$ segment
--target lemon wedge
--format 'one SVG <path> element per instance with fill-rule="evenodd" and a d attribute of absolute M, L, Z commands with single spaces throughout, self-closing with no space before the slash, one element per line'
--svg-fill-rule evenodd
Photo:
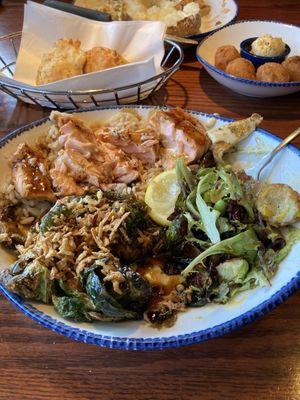
<path fill-rule="evenodd" d="M 180 187 L 177 180 L 175 168 L 167 171 L 163 172 L 151 180 L 147 188 L 145 195 L 145 202 L 150 209 L 149 215 L 153 221 L 162 226 L 166 226 L 170 225 L 170 220 L 169 222 L 168 217 L 174 212 L 177 199 L 180 193 Z"/>

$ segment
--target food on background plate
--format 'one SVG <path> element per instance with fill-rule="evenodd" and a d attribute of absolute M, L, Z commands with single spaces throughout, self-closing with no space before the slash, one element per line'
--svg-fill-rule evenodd
<path fill-rule="evenodd" d="M 291 82 L 292 81 L 300 81 L 300 56 L 293 56 L 286 58 L 282 65 L 289 73 Z"/>
<path fill-rule="evenodd" d="M 250 60 L 243 58 L 235 47 L 231 45 L 224 45 L 218 47 L 215 53 L 214 65 L 227 73 L 237 77 L 254 80 L 270 82 L 283 82 L 296 81 L 300 80 L 300 56 L 294 56 L 286 58 L 282 63 L 268 62 L 258 67 L 256 72 L 254 65 Z M 269 38 L 276 39 L 274 43 L 276 43 L 275 47 L 278 52 L 280 48 L 279 40 L 281 38 L 273 38 L 269 35 L 266 35 L 258 39 L 263 39 L 266 41 L 259 41 L 255 48 L 259 48 L 259 44 L 267 42 L 273 43 Z M 270 54 L 272 50 L 268 50 Z"/>
<path fill-rule="evenodd" d="M 141 1 L 135 2 L 128 1 L 126 9 L 130 19 L 145 20 L 159 20 L 165 22 L 167 27 L 167 33 L 184 36 L 196 34 L 200 32 L 201 20 L 200 7 L 198 1 L 180 1 L 162 0 L 164 1 L 150 2 L 145 2 Z"/>
<path fill-rule="evenodd" d="M 86 62 L 84 66 L 83 73 L 87 73 L 99 71 L 128 63 L 128 61 L 123 58 L 117 51 L 104 47 L 95 47 L 86 52 Z"/>
<path fill-rule="evenodd" d="M 286 185 L 267 184 L 255 181 L 243 171 L 236 171 L 224 161 L 223 155 L 253 132 L 263 118 L 255 113 L 249 118 L 209 129 L 195 117 L 181 109 L 151 111 L 145 119 L 136 110 L 124 109 L 110 119 L 90 126 L 75 115 L 52 112 L 50 128 L 36 148 L 21 143 L 13 159 L 11 182 L 2 195 L 0 216 L 1 242 L 17 251 L 18 259 L 13 265 L 0 273 L 0 280 L 7 289 L 27 299 L 37 300 L 52 305 L 61 316 L 79 322 L 136 320 L 143 319 L 154 326 L 172 326 L 178 313 L 190 307 L 200 307 L 211 302 L 223 304 L 240 292 L 254 287 L 268 285 L 280 262 L 300 237 L 299 230 L 289 225 L 300 218 L 299 194 Z M 28 183 L 27 177 L 31 172 L 41 183 L 41 170 L 52 188 L 46 187 L 49 197 L 23 190 Z M 20 157 L 22 151 L 27 153 L 24 173 Z"/>
<path fill-rule="evenodd" d="M 268 34 L 266 34 L 262 36 L 253 41 L 251 47 L 251 52 L 255 55 L 265 57 L 273 57 L 280 56 L 285 50 L 285 44 L 282 39 L 283 38 L 277 37 L 273 37 Z"/>
<path fill-rule="evenodd" d="M 75 0 L 74 5 L 82 7 L 84 7 L 96 10 L 107 13 L 111 16 L 112 20 L 122 20 L 127 17 L 126 16 L 125 3 L 127 3 L 123 0 Z M 128 0 L 131 1 L 133 0 Z"/>
<path fill-rule="evenodd" d="M 287 82 L 291 79 L 290 78 L 288 70 L 284 68 L 281 64 L 270 62 L 271 63 L 266 63 L 262 65 L 257 69 L 256 76 L 258 80 L 268 82 Z"/>
<path fill-rule="evenodd" d="M 255 69 L 253 65 L 250 61 L 243 58 L 236 58 L 227 65 L 225 72 L 232 75 L 242 78 L 255 80 Z"/>
<path fill-rule="evenodd" d="M 91 72 L 100 71 L 109 68 L 128 63 L 117 51 L 104 47 L 95 47 L 85 52 L 81 48 L 81 43 L 79 40 L 69 39 L 59 39 L 54 45 L 54 49 L 42 56 L 41 62 L 37 73 L 36 84 L 41 85 L 50 83 Z"/>
<path fill-rule="evenodd" d="M 54 44 L 54 48 L 48 53 L 43 55 L 38 70 L 36 80 L 36 84 L 39 85 L 50 83 L 82 74 L 86 58 L 85 52 L 80 48 L 82 43 L 78 40 L 68 39 L 60 39 Z"/>
<path fill-rule="evenodd" d="M 234 46 L 230 45 L 227 45 L 223 46 L 219 46 L 215 54 L 215 66 L 220 69 L 224 71 L 225 71 L 228 64 L 235 59 L 236 59 L 241 57 L 239 52 L 238 51 Z"/>
<path fill-rule="evenodd" d="M 114 20 L 159 20 L 165 22 L 167 26 L 167 33 L 182 36 L 199 34 L 201 30 L 201 18 L 210 13 L 210 6 L 206 4 L 203 0 L 161 0 L 119 0 L 115 1 L 89 0 L 77 0 L 75 5 L 96 9 L 100 11 L 106 12 L 111 15 Z"/>

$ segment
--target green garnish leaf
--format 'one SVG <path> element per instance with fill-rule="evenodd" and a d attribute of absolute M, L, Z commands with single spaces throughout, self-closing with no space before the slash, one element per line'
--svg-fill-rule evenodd
<path fill-rule="evenodd" d="M 287 227 L 282 230 L 282 233 L 286 242 L 286 244 L 282 249 L 278 251 L 275 257 L 275 262 L 278 264 L 288 255 L 294 245 L 299 241 L 300 241 L 300 229 L 296 227 L 292 226 L 288 227 Z"/>
<path fill-rule="evenodd" d="M 216 225 L 217 220 L 220 215 L 220 212 L 207 205 L 203 199 L 201 195 L 201 179 L 197 188 L 196 199 L 196 203 L 200 216 L 202 223 L 203 229 L 206 234 L 210 240 L 214 244 L 220 242 L 220 235 Z"/>
<path fill-rule="evenodd" d="M 231 238 L 222 241 L 213 245 L 198 256 L 186 267 L 182 273 L 185 276 L 191 272 L 195 266 L 203 262 L 206 257 L 217 254 L 228 254 L 236 257 L 240 257 L 245 258 L 252 265 L 257 255 L 257 250 L 260 244 L 260 243 L 253 229 L 251 228 Z"/>

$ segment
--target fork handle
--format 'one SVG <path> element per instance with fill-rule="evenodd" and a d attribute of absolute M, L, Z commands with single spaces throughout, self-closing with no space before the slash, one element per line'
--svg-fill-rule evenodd
<path fill-rule="evenodd" d="M 300 127 L 299 127 L 289 135 L 282 141 L 281 141 L 277 147 L 273 149 L 269 155 L 269 156 L 266 161 L 262 166 L 258 172 L 258 180 L 259 180 L 261 172 L 269 162 L 271 162 L 277 153 L 288 144 L 294 140 L 294 139 L 300 135 Z"/>
<path fill-rule="evenodd" d="M 300 127 L 298 127 L 298 128 L 285 138 L 272 152 L 272 153 L 274 152 L 275 154 L 292 141 L 300 134 Z"/>

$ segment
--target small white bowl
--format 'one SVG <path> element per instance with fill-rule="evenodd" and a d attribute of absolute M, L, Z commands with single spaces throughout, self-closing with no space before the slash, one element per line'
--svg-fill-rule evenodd
<path fill-rule="evenodd" d="M 197 58 L 211 76 L 221 84 L 236 92 L 247 96 L 256 97 L 272 97 L 285 95 L 296 92 L 300 90 L 300 81 L 280 83 L 274 83 L 252 80 L 241 78 L 228 74 L 214 66 L 214 56 L 218 47 L 224 45 L 234 45 L 239 51 L 241 42 L 248 38 L 268 34 L 282 38 L 284 42 L 288 44 L 291 49 L 289 56 L 300 55 L 300 28 L 296 26 L 272 21 L 247 20 L 249 21 L 240 21 L 224 27 L 213 33 L 203 40 L 197 48 L 196 53 Z"/>

